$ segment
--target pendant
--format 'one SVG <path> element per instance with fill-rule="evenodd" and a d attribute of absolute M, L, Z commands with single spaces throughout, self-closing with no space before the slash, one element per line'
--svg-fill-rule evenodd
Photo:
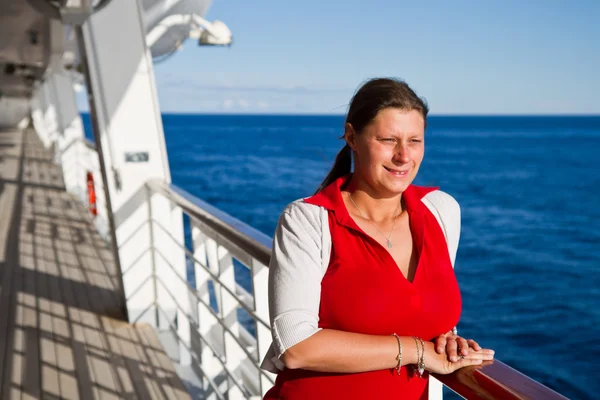
<path fill-rule="evenodd" d="M 385 239 L 387 240 L 387 245 L 388 249 L 392 249 L 392 243 L 389 239 Z"/>

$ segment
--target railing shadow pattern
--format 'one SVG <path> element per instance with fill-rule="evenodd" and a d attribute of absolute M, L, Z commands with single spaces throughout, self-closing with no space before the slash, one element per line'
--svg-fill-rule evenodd
<path fill-rule="evenodd" d="M 122 298 L 119 294 L 119 276 L 110 249 L 97 232 L 83 206 L 73 197 L 65 192 L 60 168 L 53 163 L 33 131 L 21 132 L 0 133 L 0 138 L 10 137 L 14 145 L 1 147 L 2 161 L 0 168 L 0 258 L 0 398 L 60 399 L 164 399 L 190 399 L 187 392 L 151 327 L 144 325 L 131 325 L 124 321 Z M 15 147 L 20 148 L 18 157 L 14 151 Z M 19 162 L 6 163 L 11 158 Z"/>

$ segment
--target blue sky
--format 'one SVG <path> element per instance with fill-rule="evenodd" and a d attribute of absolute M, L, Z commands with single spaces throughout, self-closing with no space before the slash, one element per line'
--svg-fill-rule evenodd
<path fill-rule="evenodd" d="M 392 76 L 404 79 L 430 104 L 432 114 L 600 114 L 600 1 L 541 1 L 408 1 L 378 0 L 316 1 L 214 0 L 206 18 L 223 20 L 233 32 L 235 42 L 231 48 L 198 47 L 194 41 L 188 40 L 183 49 L 165 62 L 154 66 L 161 108 L 165 112 L 296 113 L 343 114 L 354 90 L 366 79 L 376 76 Z"/>

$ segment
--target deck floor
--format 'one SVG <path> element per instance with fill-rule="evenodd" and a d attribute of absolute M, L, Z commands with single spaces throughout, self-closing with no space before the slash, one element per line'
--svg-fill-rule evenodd
<path fill-rule="evenodd" d="M 53 163 L 50 154 L 33 131 L 0 131 L 0 399 L 189 399 L 188 394 L 150 326 L 126 324 L 123 312 L 123 301 L 119 293 L 118 273 L 110 249 L 96 231 L 90 216 L 77 200 L 65 191 L 60 167 Z"/>

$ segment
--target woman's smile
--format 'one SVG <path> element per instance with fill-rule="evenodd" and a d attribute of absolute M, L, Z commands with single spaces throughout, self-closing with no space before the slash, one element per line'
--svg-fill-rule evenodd
<path fill-rule="evenodd" d="M 384 166 L 384 167 L 390 174 L 392 176 L 395 178 L 403 178 L 407 177 L 410 171 L 410 168 L 406 169 L 401 169 L 391 168 Z"/>

